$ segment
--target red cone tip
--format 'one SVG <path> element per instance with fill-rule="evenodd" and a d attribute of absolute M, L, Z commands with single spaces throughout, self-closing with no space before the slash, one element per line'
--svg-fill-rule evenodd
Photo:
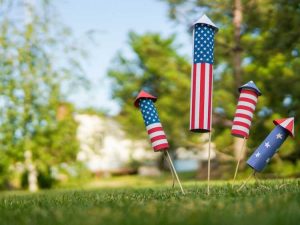
<path fill-rule="evenodd" d="M 290 135 L 294 138 L 294 117 L 289 117 L 291 118 L 286 118 L 274 120 L 273 122 L 275 125 L 279 125 L 288 131 Z"/>
<path fill-rule="evenodd" d="M 152 99 L 152 100 L 154 103 L 157 99 L 158 98 L 150 94 L 143 90 L 141 90 L 136 98 L 134 102 L 134 105 L 137 107 L 139 107 L 139 101 L 141 98 Z"/>

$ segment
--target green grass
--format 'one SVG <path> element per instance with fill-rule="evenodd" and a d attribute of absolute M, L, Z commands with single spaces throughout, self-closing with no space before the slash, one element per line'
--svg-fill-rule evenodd
<path fill-rule="evenodd" d="M 45 191 L 34 194 L 15 192 L 0 193 L 0 224 L 11 225 L 52 225 L 59 224 L 63 225 L 126 224 L 130 225 L 165 224 L 219 224 L 226 225 L 241 224 L 245 225 L 270 224 L 300 224 L 300 180 L 288 180 L 286 181 L 264 181 L 248 184 L 241 192 L 236 192 L 237 186 L 233 188 L 230 183 L 218 182 L 213 183 L 210 196 L 206 195 L 206 183 L 185 184 L 186 195 L 182 196 L 178 188 L 173 189 L 168 186 L 156 186 L 145 188 L 118 188 L 91 190 L 61 190 Z"/>

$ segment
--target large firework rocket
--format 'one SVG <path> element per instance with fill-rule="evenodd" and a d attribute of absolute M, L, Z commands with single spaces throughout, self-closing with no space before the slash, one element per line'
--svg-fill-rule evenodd
<path fill-rule="evenodd" d="M 207 194 L 209 194 L 210 168 L 210 155 L 212 119 L 212 103 L 213 81 L 213 74 L 214 52 L 214 38 L 215 34 L 218 30 L 217 26 L 204 14 L 200 19 L 195 22 L 193 26 L 193 59 L 191 77 L 191 87 L 190 110 L 190 131 L 194 132 L 198 132 L 202 133 L 209 132 L 208 166 L 208 175 Z"/>

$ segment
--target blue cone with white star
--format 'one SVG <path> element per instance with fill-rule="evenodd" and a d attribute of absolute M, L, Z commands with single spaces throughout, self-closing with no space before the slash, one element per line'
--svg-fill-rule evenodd
<path fill-rule="evenodd" d="M 294 137 L 294 119 L 292 116 L 291 118 L 274 120 L 274 124 L 277 125 L 267 137 L 250 157 L 247 162 L 248 165 L 258 172 L 261 172 L 268 163 L 273 156 L 279 149 L 279 148 L 289 135 L 293 137 Z"/>

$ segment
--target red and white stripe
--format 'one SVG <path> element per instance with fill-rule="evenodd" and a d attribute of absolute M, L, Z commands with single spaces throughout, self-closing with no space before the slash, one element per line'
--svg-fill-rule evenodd
<path fill-rule="evenodd" d="M 254 91 L 247 89 L 243 89 L 240 94 L 236 111 L 231 132 L 232 135 L 247 138 L 249 137 L 249 132 L 251 125 L 253 114 L 255 110 L 258 98 L 258 95 Z"/>
<path fill-rule="evenodd" d="M 278 119 L 273 121 L 275 125 L 279 125 L 288 131 L 290 135 L 294 138 L 294 117 L 289 117 L 291 118 Z"/>
<path fill-rule="evenodd" d="M 151 141 L 152 146 L 155 152 L 156 151 L 167 150 L 169 147 L 169 145 L 161 123 L 154 123 L 147 126 L 146 127 L 149 137 Z"/>
<path fill-rule="evenodd" d="M 193 65 L 191 77 L 191 87 L 190 122 L 190 130 L 196 132 L 209 132 L 211 129 L 212 107 L 212 94 L 213 72 L 213 65 L 206 63 L 198 63 Z"/>

